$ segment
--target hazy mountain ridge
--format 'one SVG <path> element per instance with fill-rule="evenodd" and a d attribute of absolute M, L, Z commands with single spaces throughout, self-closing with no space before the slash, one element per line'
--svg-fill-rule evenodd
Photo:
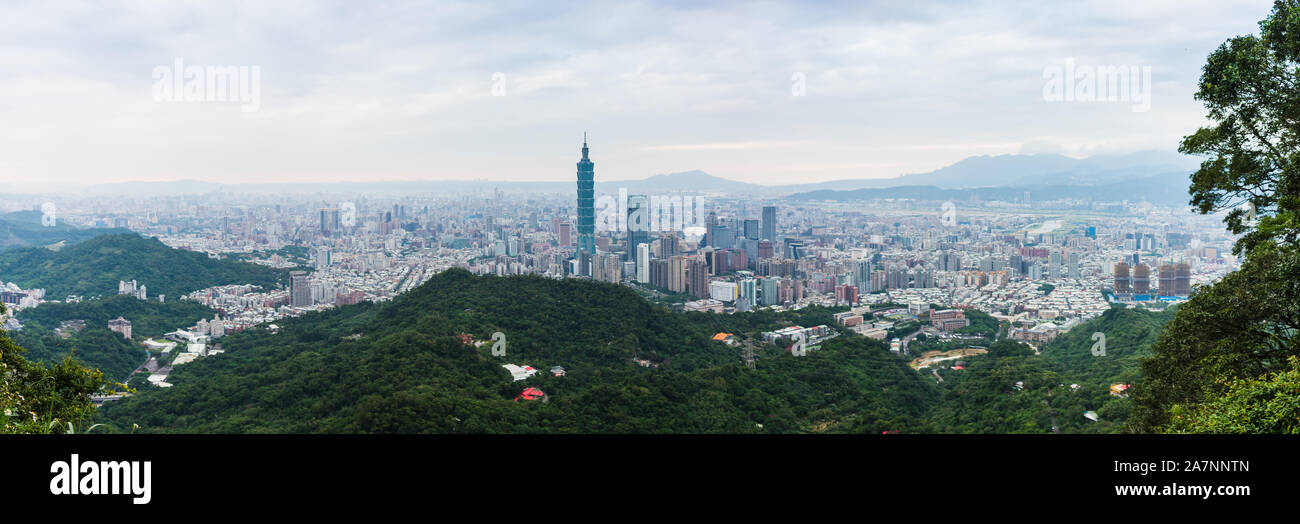
<path fill-rule="evenodd" d="M 961 189 L 1051 184 L 1096 186 L 1169 173 L 1191 174 L 1199 163 L 1195 158 L 1175 153 L 1145 151 L 1125 155 L 1097 156 L 1080 159 L 1054 154 L 972 156 L 934 171 L 887 178 L 835 180 L 802 184 L 764 185 L 718 177 L 699 170 L 659 174 L 637 180 L 603 180 L 597 172 L 596 191 L 602 194 L 614 194 L 623 188 L 632 193 L 702 192 L 773 197 L 820 190 L 845 190 L 910 186 L 933 186 L 943 189 Z M 225 184 L 183 179 L 163 182 L 127 182 L 73 187 L 70 191 L 81 194 L 130 194 L 140 196 L 219 193 L 398 193 L 429 192 L 490 195 L 495 192 L 570 193 L 576 190 L 575 181 L 544 181 L 442 180 L 312 183 Z"/>

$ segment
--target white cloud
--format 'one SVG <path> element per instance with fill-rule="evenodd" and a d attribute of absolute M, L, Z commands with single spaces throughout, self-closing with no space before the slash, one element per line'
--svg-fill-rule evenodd
<path fill-rule="evenodd" d="M 172 178 L 231 181 L 310 180 L 314 177 L 409 177 L 413 173 L 434 178 L 563 179 L 570 173 L 582 131 L 591 131 L 599 176 L 616 180 L 696 167 L 719 175 L 742 174 L 759 183 L 788 182 L 792 172 L 807 181 L 856 176 L 887 176 L 933 169 L 968 155 L 1047 150 L 1074 155 L 1170 147 L 1203 122 L 1203 108 L 1191 97 L 1206 54 L 1228 37 L 1251 32 L 1272 7 L 1267 0 L 1230 3 L 1200 0 L 1147 2 L 1085 1 L 1062 7 L 1034 2 L 904 4 L 771 2 L 706 6 L 645 2 L 614 4 L 399 2 L 306 2 L 88 3 L 36 2 L 0 5 L 0 177 L 64 182 Z M 1087 63 L 1151 65 L 1155 82 L 1151 112 L 1136 114 L 1123 105 L 1053 104 L 1042 101 L 1042 69 L 1068 57 Z M 263 81 L 261 111 L 246 115 L 230 104 L 160 104 L 149 99 L 150 70 L 177 57 L 196 65 L 259 65 Z M 507 97 L 492 97 L 492 73 L 507 74 Z M 807 97 L 791 96 L 793 72 L 807 77 Z"/>

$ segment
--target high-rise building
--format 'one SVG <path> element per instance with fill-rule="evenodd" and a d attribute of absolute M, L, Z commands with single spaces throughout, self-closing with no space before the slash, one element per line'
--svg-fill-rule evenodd
<path fill-rule="evenodd" d="M 1148 295 L 1150 292 L 1150 280 L 1149 282 L 1150 269 L 1148 265 L 1144 263 L 1139 263 L 1134 267 L 1133 276 L 1133 293 L 1139 295 Z"/>
<path fill-rule="evenodd" d="M 1127 294 L 1132 292 L 1132 280 L 1129 273 L 1130 267 L 1127 262 L 1117 262 L 1114 267 L 1114 289 L 1116 294 Z"/>
<path fill-rule="evenodd" d="M 745 239 L 752 240 L 760 240 L 761 228 L 759 220 L 747 219 L 743 221 L 743 235 Z"/>
<path fill-rule="evenodd" d="M 1180 297 L 1185 297 L 1190 296 L 1190 282 L 1191 278 L 1190 271 L 1190 265 L 1187 263 L 1179 263 L 1175 265 L 1175 272 L 1174 295 Z"/>
<path fill-rule="evenodd" d="M 761 301 L 762 305 L 767 306 L 775 305 L 780 303 L 779 290 L 782 278 L 778 277 L 763 278 L 761 284 Z"/>
<path fill-rule="evenodd" d="M 649 243 L 637 244 L 635 249 L 636 255 L 635 261 L 636 267 L 636 281 L 640 283 L 650 283 L 650 261 Z"/>
<path fill-rule="evenodd" d="M 738 286 L 738 291 L 739 297 L 746 299 L 749 304 L 753 305 L 757 305 L 757 280 L 753 278 L 746 278 L 739 281 Z"/>
<path fill-rule="evenodd" d="M 312 305 L 312 292 L 306 271 L 293 271 L 290 273 L 291 281 L 291 300 L 290 304 L 294 307 L 304 307 Z"/>
<path fill-rule="evenodd" d="M 340 213 L 338 208 L 322 208 L 320 211 L 320 227 L 322 235 L 328 236 L 332 233 L 340 230 Z"/>
<path fill-rule="evenodd" d="M 620 282 L 622 278 L 622 261 L 620 256 L 616 254 L 608 254 L 603 257 L 603 266 L 602 276 L 604 281 L 614 283 Z"/>
<path fill-rule="evenodd" d="M 659 241 L 660 242 L 659 255 L 662 258 L 667 258 L 682 254 L 682 249 L 675 234 L 670 232 L 662 235 Z"/>
<path fill-rule="evenodd" d="M 762 238 L 774 242 L 776 241 L 776 206 L 764 206 L 762 209 Z"/>
<path fill-rule="evenodd" d="M 734 233 L 728 225 L 715 225 L 713 228 L 712 244 L 711 245 L 720 249 L 726 249 L 734 247 L 735 243 Z"/>
<path fill-rule="evenodd" d="M 649 264 L 650 278 L 650 285 L 659 288 L 668 288 L 668 275 L 669 261 L 665 259 L 652 259 Z"/>
<path fill-rule="evenodd" d="M 1164 263 L 1159 265 L 1158 274 L 1158 295 L 1164 297 L 1170 297 L 1175 296 L 1175 283 L 1176 277 L 1173 263 Z"/>
<path fill-rule="evenodd" d="M 682 293 L 686 292 L 687 284 L 687 265 L 685 257 L 680 255 L 676 255 L 668 258 L 667 277 L 667 288 L 671 291 L 677 293 Z"/>
<path fill-rule="evenodd" d="M 327 246 L 317 246 L 312 252 L 314 267 L 321 269 L 328 268 L 332 264 L 331 249 Z"/>
<path fill-rule="evenodd" d="M 577 164 L 577 201 L 578 217 L 577 221 L 578 237 L 578 251 L 580 259 L 580 271 L 585 275 L 590 275 L 590 257 L 596 253 L 594 211 L 594 164 L 589 158 L 589 150 L 584 132 L 584 142 L 581 150 L 582 158 Z"/>
<path fill-rule="evenodd" d="M 573 241 L 572 234 L 572 224 L 568 222 L 559 222 L 557 228 L 557 240 L 558 246 L 562 249 L 572 246 Z"/>
<path fill-rule="evenodd" d="M 642 210 L 648 211 L 648 199 L 643 195 L 632 195 L 628 198 L 627 221 L 627 252 L 632 261 L 638 261 L 639 254 L 638 245 L 649 244 L 648 212 L 642 212 Z"/>
<path fill-rule="evenodd" d="M 689 279 L 688 292 L 692 295 L 699 298 L 709 298 L 709 270 L 707 262 L 698 258 L 692 258 L 687 268 L 688 277 Z"/>

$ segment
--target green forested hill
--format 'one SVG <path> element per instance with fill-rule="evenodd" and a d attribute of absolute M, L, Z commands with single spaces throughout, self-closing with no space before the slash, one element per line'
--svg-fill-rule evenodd
<path fill-rule="evenodd" d="M 924 430 L 924 417 L 939 391 L 878 343 L 858 336 L 833 339 L 805 357 L 794 357 L 775 345 L 756 345 L 759 360 L 754 371 L 743 366 L 740 348 L 709 340 L 717 328 L 713 316 L 676 314 L 643 301 L 629 288 L 577 279 L 552 280 L 539 277 L 475 277 L 462 270 L 449 270 L 390 303 L 347 306 L 287 321 L 278 335 L 259 329 L 224 337 L 225 353 L 176 368 L 170 389 L 149 391 L 104 407 L 100 417 L 119 428 L 139 424 L 147 431 L 212 432 L 660 432 L 664 433 Z M 528 364 L 543 371 L 526 380 L 513 383 L 503 363 Z M 492 357 L 490 335 L 497 330 L 507 334 L 507 356 Z M 512 400 L 529 385 L 546 391 L 547 402 Z M 488 342 L 479 348 L 464 345 L 454 336 L 463 331 Z M 754 330 L 786 325 L 793 320 L 777 316 Z M 545 371 L 556 365 L 566 367 L 567 377 L 553 377 Z M 741 332 L 741 339 L 753 343 L 757 332 Z M 653 366 L 634 364 L 633 353 Z"/>
<path fill-rule="evenodd" d="M 121 380 L 145 359 L 146 353 L 138 341 L 192 325 L 200 319 L 213 318 L 215 311 L 196 302 L 178 300 L 161 303 L 154 301 L 143 301 L 126 295 L 113 295 L 102 299 L 88 300 L 77 303 L 48 303 L 19 312 L 18 317 L 24 325 L 24 330 L 9 334 L 19 345 L 28 349 L 26 357 L 29 361 L 56 364 L 69 354 L 89 368 L 102 370 L 109 379 Z M 55 336 L 52 331 L 64 320 L 85 320 L 87 329 L 65 340 Z M 128 341 L 107 329 L 107 322 L 120 316 L 132 322 L 133 341 Z"/>
<path fill-rule="evenodd" d="M 1051 431 L 1053 418 L 1061 433 L 1121 433 L 1132 407 L 1132 400 L 1111 395 L 1109 386 L 1116 383 L 1136 384 L 1141 381 L 1141 358 L 1149 354 L 1162 326 L 1174 315 L 1173 311 L 1155 312 L 1115 308 L 1075 327 L 1041 348 L 1037 355 L 1027 346 L 1006 339 L 992 345 L 988 355 L 970 359 L 965 370 L 944 370 L 943 397 L 931 415 L 937 431 L 964 433 L 1041 433 Z M 1105 355 L 1094 356 L 1092 350 L 1096 331 L 1106 334 Z M 1087 411 L 1095 411 L 1099 420 L 1093 422 L 1082 415 Z"/>
<path fill-rule="evenodd" d="M 1042 347 L 1042 354 L 1050 360 L 1057 362 L 1077 381 L 1081 380 L 1097 383 L 1134 383 L 1140 381 L 1142 358 L 1151 355 L 1151 349 L 1163 327 L 1175 315 L 1175 310 L 1155 311 L 1120 308 L 1113 308 L 1098 317 L 1080 325 L 1059 336 L 1051 343 Z M 1095 333 L 1103 333 L 1105 337 L 1105 355 L 1093 356 L 1092 348 L 1098 341 L 1092 338 Z"/>
<path fill-rule="evenodd" d="M 56 218 L 53 226 L 47 226 L 42 223 L 42 213 L 38 211 L 19 211 L 0 215 L 0 251 L 13 248 L 46 246 L 59 243 L 72 244 L 104 234 L 127 233 L 122 229 L 86 229 L 78 228 Z"/>
<path fill-rule="evenodd" d="M 230 284 L 253 284 L 272 288 L 288 274 L 284 271 L 249 263 L 211 259 L 204 254 L 169 248 L 156 239 L 143 237 L 133 233 L 103 235 L 55 251 L 39 247 L 11 250 L 0 253 L 0 280 L 14 282 L 25 288 L 44 288 L 49 298 L 57 299 L 69 295 L 115 295 L 120 281 L 134 280 L 147 287 L 150 299 L 162 293 L 170 300 L 177 300 L 185 293 L 212 286 Z"/>
<path fill-rule="evenodd" d="M 86 368 L 100 370 L 106 379 L 113 381 L 123 381 L 129 373 L 146 360 L 147 353 L 139 343 L 124 338 L 118 333 L 111 331 L 104 325 L 89 325 L 85 328 L 65 339 L 52 335 L 26 331 L 7 334 L 15 343 L 27 350 L 24 356 L 32 363 L 53 366 L 59 364 L 67 357 L 71 357 Z"/>

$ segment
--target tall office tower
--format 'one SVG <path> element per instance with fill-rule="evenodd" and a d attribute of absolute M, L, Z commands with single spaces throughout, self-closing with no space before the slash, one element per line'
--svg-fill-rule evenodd
<path fill-rule="evenodd" d="M 762 225 L 761 238 L 775 242 L 776 240 L 776 206 L 764 206 L 762 209 Z"/>
<path fill-rule="evenodd" d="M 573 242 L 572 235 L 572 224 L 568 222 L 563 222 L 558 225 L 557 241 L 558 245 L 561 249 L 571 247 Z"/>
<path fill-rule="evenodd" d="M 639 262 L 639 251 L 638 246 L 649 243 L 648 218 L 648 213 L 641 212 L 642 208 L 648 211 L 647 198 L 643 195 L 631 195 L 628 199 L 627 222 L 627 251 L 631 261 Z"/>
<path fill-rule="evenodd" d="M 1133 290 L 1134 294 L 1142 295 L 1146 295 L 1150 293 L 1149 281 L 1150 267 L 1143 263 L 1140 263 L 1135 266 L 1133 273 Z"/>
<path fill-rule="evenodd" d="M 1016 274 L 1020 274 L 1023 273 L 1023 269 L 1022 264 L 1023 259 L 1021 255 L 1016 254 L 1009 257 L 1008 264 L 1009 268 Z"/>
<path fill-rule="evenodd" d="M 1074 278 L 1078 278 L 1081 276 L 1080 271 L 1080 254 L 1077 252 L 1071 252 L 1068 257 L 1068 277 Z"/>
<path fill-rule="evenodd" d="M 689 281 L 688 293 L 698 298 L 709 298 L 709 271 L 708 264 L 703 260 L 696 258 L 692 258 L 687 269 Z"/>
<path fill-rule="evenodd" d="M 1186 262 L 1175 264 L 1175 283 L 1174 288 L 1175 292 L 1175 296 L 1184 297 L 1190 296 L 1190 265 Z"/>
<path fill-rule="evenodd" d="M 726 225 L 715 225 L 712 231 L 712 243 L 709 245 L 722 249 L 726 249 L 734 247 L 735 243 L 735 239 L 732 229 Z"/>
<path fill-rule="evenodd" d="M 1129 273 L 1130 267 L 1127 262 L 1117 262 L 1114 267 L 1114 289 L 1117 294 L 1127 294 L 1132 292 L 1132 280 Z"/>
<path fill-rule="evenodd" d="M 678 255 L 668 257 L 668 263 L 667 288 L 671 291 L 677 293 L 682 293 L 686 291 L 687 281 L 686 276 L 687 266 L 685 257 Z"/>
<path fill-rule="evenodd" d="M 716 212 L 711 212 L 707 215 L 706 224 L 706 230 L 705 234 L 704 245 L 710 246 L 714 246 L 714 231 L 717 224 L 717 217 Z"/>
<path fill-rule="evenodd" d="M 312 291 L 309 284 L 307 273 L 303 271 L 293 271 L 290 273 L 291 279 L 291 306 L 298 307 L 305 307 L 312 305 Z"/>
<path fill-rule="evenodd" d="M 747 219 L 743 221 L 743 234 L 745 239 L 756 240 L 760 239 L 761 231 L 760 220 Z"/>
<path fill-rule="evenodd" d="M 320 211 L 320 229 L 322 234 L 327 236 L 336 231 L 340 231 L 340 214 L 338 208 L 322 208 Z"/>
<path fill-rule="evenodd" d="M 590 275 L 590 257 L 596 253 L 594 221 L 594 164 L 589 158 L 589 151 L 584 132 L 584 142 L 581 150 L 582 158 L 577 164 L 578 254 L 580 263 L 580 271 L 585 275 Z"/>
<path fill-rule="evenodd" d="M 1159 265 L 1158 274 L 1158 296 L 1167 297 L 1175 296 L 1175 271 L 1173 263 L 1164 263 Z"/>
<path fill-rule="evenodd" d="M 649 273 L 650 262 L 649 243 L 644 243 L 636 245 L 636 256 L 635 260 L 636 268 L 636 280 L 640 283 L 650 283 L 650 271 Z"/>

